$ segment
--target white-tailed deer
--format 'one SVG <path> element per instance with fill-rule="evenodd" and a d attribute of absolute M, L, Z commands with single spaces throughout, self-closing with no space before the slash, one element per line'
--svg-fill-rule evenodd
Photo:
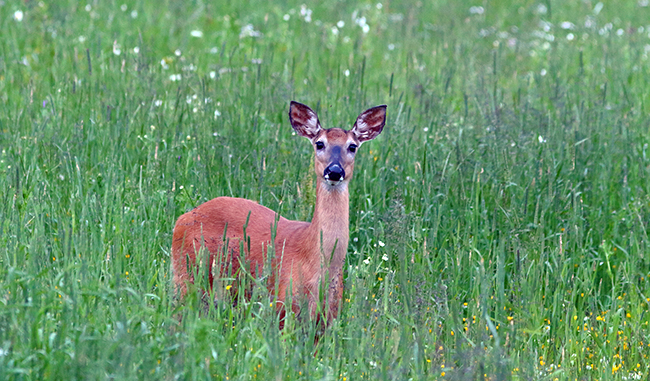
<path fill-rule="evenodd" d="M 315 169 L 317 176 L 317 196 L 312 222 L 293 221 L 280 217 L 272 210 L 247 199 L 224 197 L 215 198 L 180 216 L 174 228 L 172 247 L 172 259 L 173 281 L 181 297 L 186 295 L 188 282 L 193 283 L 201 262 L 206 265 L 209 287 L 213 286 L 213 280 L 231 276 L 240 276 L 247 270 L 254 277 L 260 277 L 263 267 L 271 264 L 271 279 L 268 283 L 269 294 L 274 295 L 277 290 L 278 311 L 283 312 L 287 293 L 291 292 L 292 310 L 299 315 L 302 302 L 307 302 L 311 318 L 319 316 L 319 289 L 323 280 L 327 305 L 320 307 L 327 323 L 337 316 L 343 289 L 343 268 L 349 240 L 349 195 L 348 184 L 353 174 L 355 154 L 361 144 L 378 136 L 385 125 L 386 105 L 370 108 L 359 115 L 352 129 L 348 131 L 339 128 L 323 129 L 315 112 L 306 105 L 291 101 L 289 115 L 292 127 L 299 135 L 310 139 L 315 151 Z M 274 258 L 266 258 L 271 243 L 275 226 Z M 205 256 L 206 261 L 196 260 L 202 248 Z M 236 284 L 228 288 L 229 292 L 236 295 Z M 245 252 L 240 255 L 241 247 Z"/>

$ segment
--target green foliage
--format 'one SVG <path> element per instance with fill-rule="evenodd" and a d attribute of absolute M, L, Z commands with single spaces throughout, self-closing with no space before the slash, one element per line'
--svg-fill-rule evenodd
<path fill-rule="evenodd" d="M 213 379 L 224 380 L 311 379 L 596 380 L 648 379 L 650 372 L 650 262 L 647 231 L 650 218 L 649 98 L 649 2 L 465 2 L 326 2 L 315 4 L 260 2 L 72 2 L 0 1 L 0 309 L 0 379 Z M 264 291 L 258 286 L 251 301 L 233 306 L 226 302 L 206 312 L 196 293 L 180 304 L 172 293 L 169 250 L 175 218 L 191 208 L 220 194 L 254 199 L 292 219 L 310 218 L 314 200 L 311 147 L 292 133 L 287 114 L 290 99 L 313 106 L 325 127 L 350 127 L 360 111 L 378 104 L 388 104 L 388 125 L 380 137 L 360 148 L 351 188 L 351 239 L 345 269 L 345 290 L 341 314 L 315 346 L 315 328 L 290 316 L 282 332 Z"/>

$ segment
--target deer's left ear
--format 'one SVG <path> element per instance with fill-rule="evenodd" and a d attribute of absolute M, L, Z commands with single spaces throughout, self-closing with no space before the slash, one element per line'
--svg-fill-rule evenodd
<path fill-rule="evenodd" d="M 358 117 L 352 130 L 354 134 L 361 143 L 371 140 L 378 136 L 383 129 L 386 119 L 386 105 L 381 105 L 369 109 L 361 113 Z"/>

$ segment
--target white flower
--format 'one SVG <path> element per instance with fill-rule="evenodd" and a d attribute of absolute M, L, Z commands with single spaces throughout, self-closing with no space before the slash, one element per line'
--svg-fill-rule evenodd
<path fill-rule="evenodd" d="M 133 48 L 133 52 L 136 54 L 138 54 L 140 50 L 138 46 L 137 46 Z"/>
<path fill-rule="evenodd" d="M 547 73 L 546 69 L 541 69 L 540 74 L 541 76 L 545 76 Z"/>
<path fill-rule="evenodd" d="M 161 100 L 156 100 L 155 99 L 154 104 L 156 107 L 160 107 L 163 103 L 163 101 Z"/>
<path fill-rule="evenodd" d="M 566 38 L 568 39 L 566 40 L 572 41 L 575 37 L 573 33 L 568 33 L 570 34 L 567 34 Z"/>
<path fill-rule="evenodd" d="M 369 265 L 370 263 L 370 257 L 367 258 L 363 260 L 364 264 Z"/>
<path fill-rule="evenodd" d="M 478 14 L 480 15 L 484 13 L 484 8 L 481 6 L 471 6 L 469 10 L 470 14 Z"/>
<path fill-rule="evenodd" d="M 594 14 L 598 15 L 601 11 L 603 9 L 604 5 L 602 2 L 598 2 L 594 7 Z"/>
<path fill-rule="evenodd" d="M 162 59 L 161 62 L 160 62 L 163 69 L 163 70 L 167 70 L 169 67 L 165 59 Z"/>
<path fill-rule="evenodd" d="M 336 25 L 339 29 L 344 27 L 345 26 L 345 22 L 343 20 L 339 20 Z"/>
<path fill-rule="evenodd" d="M 16 11 L 15 11 L 13 16 L 16 21 L 21 22 L 23 19 L 24 15 L 23 11 L 19 10 L 18 10 Z"/>
<path fill-rule="evenodd" d="M 176 56 L 181 56 L 182 53 L 180 49 L 176 49 L 174 53 Z"/>
<path fill-rule="evenodd" d="M 289 14 L 285 14 L 283 17 L 284 22 L 285 21 L 289 21 L 290 20 L 290 16 Z"/>
<path fill-rule="evenodd" d="M 120 8 L 124 13 L 128 8 L 129 7 L 125 4 L 122 4 Z"/>
<path fill-rule="evenodd" d="M 377 9 L 382 9 L 383 7 L 382 3 L 377 3 L 376 6 Z"/>
<path fill-rule="evenodd" d="M 384 247 L 385 245 L 385 243 L 380 240 L 379 239 L 378 243 L 380 247 Z"/>
<path fill-rule="evenodd" d="M 119 56 L 121 53 L 121 49 L 119 45 L 116 40 L 115 40 L 113 44 L 113 52 L 114 54 Z"/>
<path fill-rule="evenodd" d="M 173 74 L 169 76 L 169 79 L 172 81 L 180 81 L 182 78 L 181 74 Z"/>
<path fill-rule="evenodd" d="M 303 4 L 302 6 L 301 4 L 300 14 L 304 19 L 308 23 L 312 21 L 311 14 L 312 16 L 312 10 L 306 7 L 307 6 Z"/>
<path fill-rule="evenodd" d="M 362 26 L 362 30 L 364 34 L 367 34 L 368 33 L 370 28 L 369 25 L 366 24 Z"/>
<path fill-rule="evenodd" d="M 239 36 L 240 38 L 251 37 L 261 37 L 262 33 L 258 31 L 255 30 L 252 24 L 247 24 L 241 28 L 241 31 Z"/>
<path fill-rule="evenodd" d="M 395 49 L 395 45 L 393 43 L 389 43 L 391 44 L 388 44 L 388 50 L 392 51 L 393 50 Z"/>
<path fill-rule="evenodd" d="M 337 27 L 335 26 L 333 27 L 332 27 L 331 31 L 333 35 L 338 35 L 339 33 L 339 31 Z"/>
<path fill-rule="evenodd" d="M 538 142 L 541 143 L 545 143 L 546 141 L 545 137 L 544 139 L 540 134 L 538 137 Z"/>
<path fill-rule="evenodd" d="M 138 17 L 138 13 L 137 10 L 133 10 L 131 13 L 131 17 L 135 19 L 136 18 Z"/>
<path fill-rule="evenodd" d="M 221 114 L 219 110 L 215 110 L 214 113 L 214 117 L 215 119 L 220 116 L 221 116 Z"/>
<path fill-rule="evenodd" d="M 210 71 L 209 75 L 211 79 L 217 78 L 216 77 L 216 72 L 214 71 Z"/>
<path fill-rule="evenodd" d="M 388 261 L 389 259 L 388 255 L 384 253 L 382 256 L 382 260 L 384 261 Z"/>
<path fill-rule="evenodd" d="M 210 49 L 210 53 L 213 54 L 214 54 L 218 53 L 218 49 L 217 47 L 213 47 Z"/>
<path fill-rule="evenodd" d="M 344 73 L 344 74 L 347 78 L 350 74 L 350 71 L 346 69 Z"/>
<path fill-rule="evenodd" d="M 572 22 L 566 21 L 565 21 L 560 24 L 561 28 L 566 30 L 569 29 L 574 29 L 575 27 L 575 26 Z"/>
<path fill-rule="evenodd" d="M 203 32 L 200 30 L 192 30 L 190 33 L 190 34 L 192 37 L 201 38 L 203 37 Z"/>

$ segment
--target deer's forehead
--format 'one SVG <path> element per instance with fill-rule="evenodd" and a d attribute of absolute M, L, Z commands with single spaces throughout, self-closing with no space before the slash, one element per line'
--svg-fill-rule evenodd
<path fill-rule="evenodd" d="M 322 139 L 326 139 L 330 144 L 334 144 L 338 143 L 342 144 L 349 140 L 354 140 L 353 136 L 350 132 L 340 128 L 329 128 L 331 129 L 322 130 L 317 138 Z"/>

